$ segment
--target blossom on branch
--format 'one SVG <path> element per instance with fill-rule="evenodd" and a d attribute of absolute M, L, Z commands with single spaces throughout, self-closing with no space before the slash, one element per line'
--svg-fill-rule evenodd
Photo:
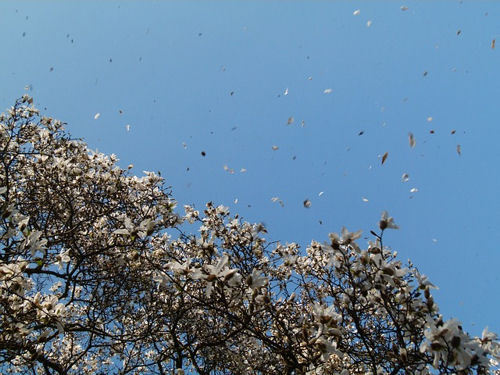
<path fill-rule="evenodd" d="M 385 210 L 378 225 L 382 233 L 365 247 L 358 243 L 362 231 L 350 232 L 343 227 L 340 235 L 332 233 L 326 243 L 314 241 L 303 251 L 297 243 L 268 243 L 263 236 L 268 232 L 264 225 L 245 222 L 226 207 L 209 202 L 202 213 L 186 205 L 183 214 L 175 212 L 176 203 L 161 177 L 149 171 L 141 177 L 131 175 L 130 168 L 120 169 L 117 157 L 91 151 L 84 142 L 71 138 L 60 121 L 41 116 L 29 96 L 24 96 L 5 114 L 0 115 L 0 346 L 0 373 L 22 374 L 257 374 L 334 375 L 387 374 L 499 374 L 500 344 L 496 335 L 485 329 L 480 337 L 468 336 L 457 319 L 444 320 L 430 291 L 436 287 L 410 263 L 404 265 L 382 240 L 385 229 L 399 228 Z"/>

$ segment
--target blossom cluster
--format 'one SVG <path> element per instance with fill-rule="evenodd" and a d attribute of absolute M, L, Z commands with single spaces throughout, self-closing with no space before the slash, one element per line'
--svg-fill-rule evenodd
<path fill-rule="evenodd" d="M 496 335 L 485 329 L 481 337 L 472 337 L 463 331 L 458 319 L 444 320 L 430 291 L 436 287 L 410 263 L 403 265 L 396 253 L 383 244 L 385 230 L 399 228 L 387 212 L 383 212 L 375 238 L 364 248 L 357 244 L 362 232 L 350 232 L 344 228 L 324 243 L 313 241 L 304 251 L 295 243 L 267 243 L 265 225 L 245 222 L 237 215 L 231 216 L 228 208 L 209 202 L 203 210 L 186 205 L 182 214 L 175 211 L 176 203 L 161 177 L 149 171 L 140 178 L 117 166 L 118 157 L 91 151 L 84 142 L 71 138 L 60 121 L 40 116 L 30 97 L 24 96 L 5 114 L 0 115 L 0 373 L 67 374 L 187 374 L 403 374 L 499 374 L 500 345 Z M 199 229 L 195 235 L 188 232 L 195 225 Z"/>

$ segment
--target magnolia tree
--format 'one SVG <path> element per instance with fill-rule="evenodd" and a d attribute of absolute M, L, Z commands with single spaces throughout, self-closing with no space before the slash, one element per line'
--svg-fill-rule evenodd
<path fill-rule="evenodd" d="M 266 243 L 264 226 L 244 222 L 225 207 L 208 203 L 203 213 L 185 205 L 183 214 L 175 211 L 176 204 L 160 177 L 148 171 L 140 178 L 117 166 L 117 158 L 92 151 L 83 142 L 69 138 L 60 121 L 40 116 L 30 97 L 24 95 L 0 120 L 0 372 L 20 374 L 333 374 L 499 374 L 500 345 L 494 334 L 485 329 L 481 337 L 470 337 L 455 319 L 444 321 L 430 292 L 434 285 L 411 264 L 403 265 L 383 242 L 384 232 L 398 227 L 385 211 L 371 242 L 364 249 L 357 244 L 361 232 L 332 233 L 326 243 L 313 242 L 303 252 L 297 244 Z"/>

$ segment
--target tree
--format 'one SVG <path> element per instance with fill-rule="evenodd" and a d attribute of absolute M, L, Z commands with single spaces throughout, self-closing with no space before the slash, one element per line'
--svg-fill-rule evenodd
<path fill-rule="evenodd" d="M 495 334 L 484 330 L 481 338 L 469 336 L 455 319 L 444 321 L 430 292 L 434 285 L 411 264 L 404 266 L 383 242 L 385 230 L 398 228 L 385 211 L 371 243 L 363 250 L 356 242 L 361 233 L 342 229 L 341 236 L 332 233 L 327 243 L 312 242 L 304 253 L 297 244 L 266 243 L 264 225 L 244 222 L 237 215 L 231 216 L 227 208 L 208 203 L 203 214 L 186 205 L 183 214 L 175 212 L 176 203 L 161 178 L 150 171 L 140 178 L 117 166 L 117 158 L 91 151 L 82 141 L 71 139 L 60 121 L 40 116 L 30 97 L 25 96 L 0 118 L 0 369 L 1 373 L 66 374 L 401 374 L 499 374 L 500 345 Z M 198 235 L 188 234 L 198 224 Z"/>

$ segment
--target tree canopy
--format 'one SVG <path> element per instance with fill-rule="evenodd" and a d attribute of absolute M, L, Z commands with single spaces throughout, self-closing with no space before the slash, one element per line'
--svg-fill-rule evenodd
<path fill-rule="evenodd" d="M 435 286 L 410 263 L 404 265 L 384 242 L 385 231 L 398 228 L 393 218 L 384 211 L 372 240 L 364 247 L 358 244 L 361 233 L 342 228 L 340 235 L 332 232 L 325 243 L 313 241 L 304 251 L 296 243 L 270 243 L 265 240 L 266 228 L 261 224 L 247 223 L 224 207 L 208 202 L 202 213 L 188 205 L 181 214 L 162 178 L 149 171 L 139 178 L 117 165 L 118 157 L 91 151 L 83 141 L 72 139 L 60 121 L 41 115 L 27 95 L 0 117 L 0 373 L 65 374 L 383 374 L 499 374 L 500 345 L 495 334 L 485 329 L 481 337 L 470 337 L 457 319 L 444 320 L 430 292 Z"/>

